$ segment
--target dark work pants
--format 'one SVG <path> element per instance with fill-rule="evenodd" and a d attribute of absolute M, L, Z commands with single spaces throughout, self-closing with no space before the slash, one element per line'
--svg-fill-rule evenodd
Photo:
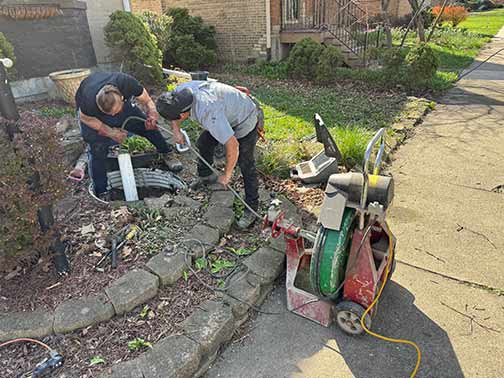
<path fill-rule="evenodd" d="M 81 134 L 84 140 L 89 146 L 89 169 L 90 175 L 93 181 L 94 190 L 97 195 L 107 191 L 106 161 L 108 153 L 109 147 L 118 143 L 107 137 L 99 135 L 95 130 L 79 120 L 81 130 Z M 127 123 L 125 130 L 129 132 L 146 138 L 156 147 L 159 153 L 172 153 L 172 149 L 167 143 L 161 134 L 159 130 L 146 130 L 144 122 L 137 120 L 132 120 Z M 103 119 L 104 123 L 111 127 L 116 127 L 120 128 L 125 119 L 130 116 L 137 116 L 146 119 L 146 115 L 137 107 L 128 102 L 124 104 L 123 111 L 115 116 L 108 116 Z"/>
<path fill-rule="evenodd" d="M 239 145 L 239 152 L 238 165 L 243 175 L 245 191 L 245 201 L 254 210 L 258 210 L 259 201 L 258 186 L 259 186 L 254 153 L 258 137 L 257 129 L 255 128 L 243 138 L 238 139 Z M 197 147 L 202 157 L 211 164 L 213 164 L 214 152 L 216 147 L 219 143 L 206 129 L 200 136 L 197 141 Z M 198 162 L 198 176 L 203 177 L 210 175 L 212 172 L 200 159 Z"/>

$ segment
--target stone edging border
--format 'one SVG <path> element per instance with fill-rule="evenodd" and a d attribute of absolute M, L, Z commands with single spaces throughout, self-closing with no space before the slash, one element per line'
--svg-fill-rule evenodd
<path fill-rule="evenodd" d="M 199 377 L 204 374 L 210 365 L 214 361 L 221 346 L 230 340 L 235 330 L 248 319 L 249 304 L 256 305 L 262 303 L 273 287 L 273 283 L 284 270 L 285 242 L 280 238 L 271 240 L 268 246 L 262 247 L 243 261 L 248 270 L 247 275 L 230 282 L 229 292 L 230 296 L 224 294 L 217 300 L 211 300 L 206 302 L 182 323 L 183 334 L 169 336 L 156 343 L 153 348 L 135 359 L 120 363 L 112 367 L 112 371 L 104 373 L 101 377 L 136 377 L 141 378 L 155 374 L 169 374 L 179 377 Z M 41 311 L 10 313 L 0 315 L 0 341 L 23 337 L 40 338 L 55 333 L 59 334 L 71 332 L 84 327 L 95 325 L 132 310 L 157 295 L 160 286 L 172 285 L 182 276 L 185 269 L 185 259 L 183 255 L 166 256 L 160 253 L 150 259 L 146 265 L 148 269 L 133 269 L 114 281 L 98 295 L 69 300 L 62 303 L 53 311 Z M 208 225 L 196 224 L 188 235 L 188 239 L 196 239 L 209 244 L 216 244 L 224 233 L 229 231 L 232 224 L 225 216 L 231 214 L 234 198 L 230 192 L 217 191 L 212 194 L 211 204 L 204 217 Z M 283 205 L 288 216 L 300 225 L 301 218 L 295 206 L 285 198 Z"/>

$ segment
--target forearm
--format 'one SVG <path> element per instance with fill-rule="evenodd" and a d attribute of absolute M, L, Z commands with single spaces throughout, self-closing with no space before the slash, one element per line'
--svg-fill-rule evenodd
<path fill-rule="evenodd" d="M 137 98 L 138 102 L 143 106 L 147 113 L 151 112 L 152 111 L 157 111 L 156 105 L 155 104 L 151 97 L 150 97 L 148 93 L 144 88 L 142 95 Z"/>
<path fill-rule="evenodd" d="M 238 161 L 239 153 L 239 145 L 237 140 L 234 136 L 225 144 L 226 150 L 226 157 L 225 176 L 231 177 L 234 169 Z"/>

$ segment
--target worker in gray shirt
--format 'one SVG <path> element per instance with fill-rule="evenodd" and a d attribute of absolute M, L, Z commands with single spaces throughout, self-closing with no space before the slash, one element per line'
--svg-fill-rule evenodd
<path fill-rule="evenodd" d="M 158 99 L 157 106 L 158 110 L 162 116 L 171 122 L 175 141 L 180 144 L 184 144 L 184 138 L 180 130 L 180 126 L 183 121 L 189 118 L 197 122 L 204 130 L 198 139 L 197 146 L 202 157 L 212 165 L 216 146 L 220 143 L 225 146 L 226 154 L 226 164 L 223 175 L 217 177 L 202 161 L 198 162 L 198 179 L 195 186 L 218 182 L 226 187 L 229 183 L 234 169 L 238 163 L 243 176 L 245 189 L 245 201 L 252 209 L 257 211 L 259 203 L 258 186 L 258 180 L 254 154 L 258 136 L 263 134 L 262 110 L 253 98 L 237 88 L 219 82 L 197 81 L 192 81 L 178 86 L 174 91 L 165 93 Z M 239 228 L 244 229 L 249 227 L 255 222 L 255 216 L 247 209 L 237 224 Z"/>

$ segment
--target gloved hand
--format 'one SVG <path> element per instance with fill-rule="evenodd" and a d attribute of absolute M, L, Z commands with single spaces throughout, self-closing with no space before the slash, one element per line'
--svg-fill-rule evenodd
<path fill-rule="evenodd" d="M 145 126 L 146 130 L 156 130 L 157 128 L 157 122 L 159 119 L 159 114 L 156 110 L 152 109 L 150 109 L 147 113 L 147 119 L 145 123 Z"/>

